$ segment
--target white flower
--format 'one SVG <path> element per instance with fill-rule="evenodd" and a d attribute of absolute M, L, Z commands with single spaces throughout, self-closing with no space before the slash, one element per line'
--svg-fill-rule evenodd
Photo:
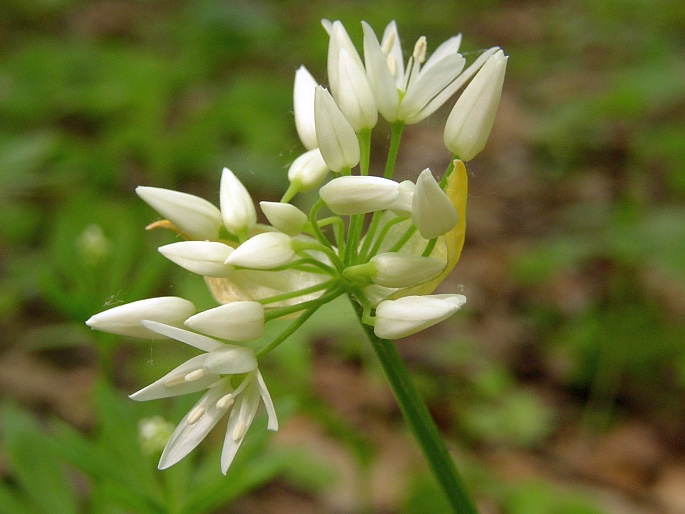
<path fill-rule="evenodd" d="M 386 28 L 380 45 L 370 26 L 363 21 L 364 39 L 364 52 L 367 75 L 376 100 L 379 112 L 390 122 L 401 121 L 410 124 L 419 122 L 437 110 L 478 70 L 488 56 L 494 53 L 495 49 L 488 50 L 463 72 L 465 60 L 458 52 L 462 36 L 452 37 L 439 46 L 426 62 L 426 38 L 420 38 L 417 42 L 405 70 L 399 38 L 395 22 L 391 22 Z"/>
<path fill-rule="evenodd" d="M 349 267 L 344 270 L 343 277 L 354 280 L 358 277 L 369 277 L 376 284 L 385 288 L 402 288 L 420 284 L 438 275 L 447 266 L 444 261 L 416 255 L 411 255 L 394 252 L 388 252 L 373 256 L 369 262 Z"/>
<path fill-rule="evenodd" d="M 238 301 L 210 309 L 196 314 L 185 321 L 186 325 L 192 329 L 200 332 L 231 341 L 246 341 L 260 337 L 264 332 L 264 307 L 260 303 L 253 301 Z"/>
<path fill-rule="evenodd" d="M 228 168 L 224 168 L 222 174 L 220 186 L 220 197 L 221 213 L 224 225 L 232 234 L 236 235 L 240 238 L 246 238 L 249 231 L 253 228 L 257 221 L 255 208 L 251 196 L 243 184 Z"/>
<path fill-rule="evenodd" d="M 447 120 L 444 135 L 444 142 L 447 148 L 455 155 L 466 162 L 476 156 L 485 146 L 493 125 L 501 95 L 508 57 L 500 50 L 490 57 L 461 95 L 457 101 Z"/>
<path fill-rule="evenodd" d="M 248 348 L 225 344 L 204 336 L 168 325 L 145 321 L 145 326 L 151 330 L 198 348 L 206 353 L 192 358 L 152 384 L 131 395 L 132 400 L 142 401 L 188 394 L 207 389 L 207 391 L 181 421 L 169 440 L 160 458 L 159 469 L 166 469 L 181 460 L 201 442 L 224 415 L 230 411 L 221 459 L 221 471 L 226 473 L 254 418 L 261 398 L 267 410 L 269 430 L 278 430 L 278 423 L 272 401 L 258 368 L 254 351 Z M 240 384 L 234 387 L 231 382 L 232 376 L 246 374 Z"/>
<path fill-rule="evenodd" d="M 144 201 L 175 226 L 184 234 L 190 238 L 201 240 L 210 240 L 217 239 L 222 223 L 222 215 L 219 209 L 208 201 L 190 194 L 166 189 L 144 186 L 137 186 L 136 192 Z"/>
<path fill-rule="evenodd" d="M 374 332 L 378 337 L 386 339 L 399 339 L 417 333 L 450 317 L 467 301 L 463 295 L 455 294 L 445 294 L 442 295 L 408 296 L 393 300 L 387 300 L 380 302 L 376 308 L 376 314 Z"/>
<path fill-rule="evenodd" d="M 446 262 L 426 257 L 409 255 L 393 252 L 389 252 L 376 255 L 370 261 L 376 269 L 375 274 L 371 275 L 373 282 L 384 287 L 397 288 L 407 287 L 427 281 L 440 273 L 445 268 Z"/>
<path fill-rule="evenodd" d="M 319 192 L 321 197 L 330 209 L 336 214 L 347 215 L 361 214 L 389 208 L 397 199 L 399 195 L 399 184 L 392 180 L 374 176 L 364 176 L 353 175 L 339 177 L 334 179 L 322 187 Z"/>
<path fill-rule="evenodd" d="M 169 324 L 180 324 L 187 318 L 195 312 L 195 307 L 190 301 L 177 297 L 158 297 L 132 302 L 115 307 L 92 316 L 86 323 L 91 328 L 105 332 L 140 338 L 151 338 L 155 339 L 164 338 L 160 334 L 150 330 L 142 324 L 142 320 L 152 320 Z"/>
<path fill-rule="evenodd" d="M 458 214 L 455 207 L 434 178 L 429 169 L 425 169 L 418 177 L 412 200 L 412 219 L 420 234 L 425 239 L 434 239 L 446 233 L 456 225 L 458 220 Z"/>
<path fill-rule="evenodd" d="M 284 265 L 291 261 L 295 254 L 291 244 L 291 239 L 288 235 L 278 232 L 267 232 L 254 236 L 241 245 L 227 258 L 226 263 L 231 265 L 258 270 L 266 270 Z"/>
<path fill-rule="evenodd" d="M 210 241 L 182 241 L 158 247 L 158 251 L 168 259 L 187 270 L 203 276 L 216 277 L 225 277 L 229 275 L 233 272 L 233 267 L 225 264 L 225 261 L 234 250 L 233 248 L 220 242 Z"/>
<path fill-rule="evenodd" d="M 331 170 L 337 172 L 354 167 L 360 162 L 360 146 L 355 131 L 328 91 L 319 85 L 315 90 L 315 102 L 314 109 L 317 140 L 322 157 Z"/>
<path fill-rule="evenodd" d="M 280 202 L 271 202 L 261 201 L 260 206 L 266 217 L 273 227 L 282 232 L 292 237 L 301 233 L 304 226 L 308 220 L 307 215 L 295 206 L 291 204 Z"/>
<path fill-rule="evenodd" d="M 345 29 L 340 21 L 334 21 L 331 27 L 328 55 L 328 77 L 332 94 L 340 109 L 357 133 L 364 129 L 371 129 L 376 125 L 378 118 L 378 113 L 372 90 L 369 84 L 364 66 Z"/>
<path fill-rule="evenodd" d="M 291 183 L 298 185 L 300 191 L 305 192 L 315 188 L 328 176 L 330 171 L 318 148 L 315 148 L 306 152 L 295 159 L 288 170 L 288 178 Z"/>
<path fill-rule="evenodd" d="M 318 147 L 315 125 L 314 110 L 314 97 L 315 89 L 318 84 L 306 68 L 302 65 L 296 72 L 294 84 L 294 115 L 297 132 L 304 146 L 308 150 L 312 150 Z"/>

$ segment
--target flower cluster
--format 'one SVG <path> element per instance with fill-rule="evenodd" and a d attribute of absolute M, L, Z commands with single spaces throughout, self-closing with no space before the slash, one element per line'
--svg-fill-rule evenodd
<path fill-rule="evenodd" d="M 206 391 L 178 426 L 165 447 L 158 467 L 166 468 L 190 453 L 225 414 L 229 414 L 221 465 L 225 474 L 261 402 L 267 407 L 269 429 L 277 430 L 276 414 L 257 361 L 289 337 L 318 308 L 341 295 L 347 295 L 380 340 L 407 337 L 451 317 L 466 301 L 462 294 L 432 294 L 458 260 L 464 240 L 467 179 L 464 163 L 481 151 L 490 132 L 501 93 L 507 58 L 497 47 L 485 51 L 468 67 L 459 51 L 460 35 L 444 42 L 428 57 L 427 39 L 420 37 L 405 65 L 395 22 L 388 24 L 380 41 L 365 22 L 362 59 L 341 22 L 323 21 L 329 35 L 328 64 L 329 90 L 319 85 L 303 66 L 295 72 L 294 111 L 297 131 L 306 150 L 288 169 L 289 187 L 280 202 L 259 202 L 267 224 L 258 223 L 257 209 L 248 191 L 232 171 L 224 167 L 220 183 L 219 207 L 194 195 L 153 187 L 138 187 L 136 193 L 165 219 L 147 227 L 166 227 L 177 233 L 181 240 L 158 248 L 161 254 L 181 267 L 202 276 L 219 306 L 196 314 L 193 303 L 178 297 L 153 298 L 122 305 L 93 316 L 86 324 L 95 329 L 133 337 L 174 339 L 204 351 L 132 396 L 137 401 Z M 413 181 L 398 182 L 392 178 L 403 126 L 419 122 L 437 110 L 468 82 L 447 120 L 443 140 L 454 158 L 439 182 L 427 168 Z M 379 114 L 391 125 L 391 141 L 384 171 L 370 173 L 371 130 L 378 124 Z M 257 352 L 239 343 L 262 337 L 266 322 L 279 318 L 293 319 L 287 329 Z M 320 187 L 318 198 L 308 215 L 291 202 L 297 194 Z"/>

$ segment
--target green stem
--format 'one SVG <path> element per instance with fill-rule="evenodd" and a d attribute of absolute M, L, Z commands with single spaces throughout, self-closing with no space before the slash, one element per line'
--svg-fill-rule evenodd
<path fill-rule="evenodd" d="M 384 177 L 387 178 L 391 178 L 394 172 L 394 169 L 398 154 L 402 134 L 405 122 L 399 121 L 392 122 L 390 146 L 386 162 Z"/>
<path fill-rule="evenodd" d="M 455 513 L 462 514 L 477 514 L 477 510 L 469 497 L 464 484 L 429 412 L 423 400 L 414 385 L 407 369 L 393 342 L 388 340 L 381 339 L 376 336 L 371 326 L 362 324 L 365 331 L 390 383 L 404 417 L 417 441 L 420 445 L 427 461 Z M 354 307 L 361 321 L 363 314 L 363 308 L 351 298 Z"/>
<path fill-rule="evenodd" d="M 371 129 L 362 129 L 358 135 L 358 137 L 360 148 L 360 161 L 359 165 L 360 171 L 360 175 L 368 175 L 369 169 L 370 158 L 371 136 Z"/>

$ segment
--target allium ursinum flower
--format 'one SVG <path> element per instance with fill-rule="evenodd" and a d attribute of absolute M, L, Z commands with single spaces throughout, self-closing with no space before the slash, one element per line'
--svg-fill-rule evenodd
<path fill-rule="evenodd" d="M 222 173 L 220 191 L 221 210 L 208 201 L 193 195 L 166 189 L 138 185 L 136 192 L 140 197 L 166 219 L 174 229 L 187 239 L 217 241 L 222 226 L 242 242 L 256 226 L 256 214 L 254 204 L 249 194 L 244 186 L 231 170 L 224 168 Z"/>
<path fill-rule="evenodd" d="M 308 150 L 312 150 L 318 148 L 315 125 L 314 108 L 314 100 L 315 90 L 318 85 L 316 81 L 305 67 L 301 66 L 296 72 L 294 84 L 294 93 L 293 97 L 294 109 L 294 116 L 297 132 L 304 146 Z"/>
<path fill-rule="evenodd" d="M 320 85 L 315 90 L 315 98 L 314 109 L 317 140 L 322 157 L 332 171 L 338 172 L 355 167 L 360 162 L 360 151 L 358 139 L 353 127 L 342 112 L 329 92 Z"/>
<path fill-rule="evenodd" d="M 328 78 L 332 95 L 340 109 L 357 134 L 364 129 L 371 129 L 376 125 L 378 118 L 378 112 L 374 96 L 369 83 L 363 63 L 348 34 L 340 21 L 334 21 L 330 27 L 330 39 L 328 53 Z"/>
<path fill-rule="evenodd" d="M 457 224 L 458 216 L 456 208 L 434 178 L 430 170 L 426 168 L 418 178 L 413 192 L 411 214 L 413 222 L 423 239 L 434 239 L 448 232 Z"/>
<path fill-rule="evenodd" d="M 144 325 L 150 330 L 184 343 L 206 352 L 190 359 L 155 382 L 130 396 L 134 400 L 143 401 L 183 395 L 208 390 L 181 421 L 169 440 L 160 458 L 159 469 L 166 469 L 180 460 L 197 447 L 222 417 L 228 414 L 227 428 L 221 458 L 221 471 L 226 473 L 254 418 L 261 398 L 268 415 L 268 430 L 278 430 L 278 422 L 271 398 L 259 370 L 254 351 L 248 348 L 223 343 L 203 335 L 160 323 L 144 321 Z"/>
<path fill-rule="evenodd" d="M 320 196 L 330 209 L 336 214 L 347 215 L 360 214 L 382 210 L 390 207 L 399 198 L 399 184 L 393 180 L 372 176 L 343 176 L 334 179 L 320 189 Z"/>
<path fill-rule="evenodd" d="M 461 95 L 457 101 L 447 120 L 444 133 L 444 142 L 448 149 L 455 155 L 464 160 L 470 160 L 483 150 L 492 128 L 495 118 L 501 95 L 508 57 L 500 50 L 490 57 Z"/>
<path fill-rule="evenodd" d="M 174 263 L 194 273 L 205 276 L 214 277 L 225 277 L 230 275 L 235 270 L 232 266 L 225 264 L 225 261 L 234 250 L 234 248 L 220 242 L 210 241 L 181 241 L 163 246 L 158 249 L 159 252 Z"/>
<path fill-rule="evenodd" d="M 292 237 L 301 233 L 308 220 L 307 215 L 295 206 L 291 204 L 280 202 L 270 202 L 262 201 L 260 206 L 266 217 L 273 227 L 282 232 Z"/>
<path fill-rule="evenodd" d="M 262 269 L 267 270 L 281 266 L 286 264 L 295 257 L 295 252 L 292 246 L 292 238 L 286 234 L 279 232 L 267 232 L 257 235 L 251 238 L 241 245 L 233 252 L 229 256 L 226 260 L 226 264 L 253 269 Z"/>
<path fill-rule="evenodd" d="M 208 201 L 193 195 L 181 192 L 160 188 L 145 186 L 139 186 L 135 189 L 138 196 L 176 227 L 180 233 L 190 239 L 205 240 L 212 240 L 217 239 L 222 225 L 222 216 L 220 210 Z"/>
<path fill-rule="evenodd" d="M 323 22 L 330 35 L 328 71 L 333 97 L 302 66 L 296 74 L 294 99 L 297 130 L 307 151 L 295 160 L 288 171 L 290 186 L 279 202 L 260 202 L 270 226 L 257 223 L 254 202 L 244 186 L 227 167 L 223 171 L 220 190 L 221 209 L 192 195 L 149 187 L 138 188 L 139 195 L 167 219 L 152 225 L 171 228 L 186 240 L 162 246 L 159 252 L 184 268 L 202 276 L 219 306 L 194 315 L 193 304 L 178 298 L 151 299 L 119 307 L 92 317 L 87 324 L 97 329 L 139 337 L 167 336 L 206 352 L 184 363 L 154 383 L 131 396 L 139 401 L 206 391 L 177 427 L 164 450 L 158 467 L 169 467 L 194 449 L 225 414 L 228 418 L 220 468 L 225 474 L 262 400 L 267 409 L 269 429 L 278 429 L 275 411 L 256 362 L 284 342 L 321 307 L 343 294 L 349 298 L 397 396 L 399 402 L 453 506 L 458 513 L 465 504 L 451 493 L 460 487 L 427 414 L 393 345 L 384 340 L 411 336 L 450 317 L 466 302 L 463 295 L 433 293 L 458 262 L 464 240 L 467 175 L 463 160 L 453 159 L 439 183 L 426 168 L 415 182 L 392 180 L 404 124 L 417 122 L 432 114 L 488 61 L 464 93 L 449 119 L 444 141 L 461 158 L 479 150 L 490 130 L 503 75 L 503 55 L 490 48 L 464 71 L 464 58 L 458 53 L 460 37 L 451 38 L 436 49 L 428 59 L 426 38 L 420 38 L 405 67 L 395 23 L 388 24 L 380 44 L 370 27 L 364 23 L 364 64 L 340 22 Z M 377 159 L 372 159 L 371 131 L 379 111 L 392 125 L 383 177 L 374 176 Z M 257 351 L 220 341 L 250 341 L 271 333 L 264 328 L 273 319 L 291 319 L 290 324 Z M 289 203 L 300 192 L 313 189 L 326 179 L 330 170 L 342 174 L 323 186 L 308 215 Z M 195 332 L 174 327 L 182 322 Z"/>
<path fill-rule="evenodd" d="M 220 188 L 220 198 L 221 212 L 224 225 L 231 233 L 237 235 L 240 241 L 245 239 L 250 231 L 255 226 L 257 221 L 255 207 L 250 194 L 240 180 L 228 168 L 224 168 L 222 174 Z"/>
<path fill-rule="evenodd" d="M 393 300 L 387 300 L 380 302 L 376 308 L 376 315 L 374 331 L 378 337 L 385 339 L 398 339 L 412 335 L 432 326 L 450 317 L 466 302 L 466 298 L 459 294 L 445 294 L 443 295 L 408 296 Z"/>
<path fill-rule="evenodd" d="M 321 184 L 329 174 L 330 170 L 323 158 L 319 149 L 315 148 L 297 157 L 288 169 L 288 178 L 290 182 L 295 188 L 297 192 L 305 192 L 313 189 Z"/>
<path fill-rule="evenodd" d="M 265 319 L 263 305 L 254 301 L 237 301 L 198 313 L 186 320 L 184 324 L 194 330 L 210 335 L 233 341 L 248 341 L 262 336 L 264 332 Z"/>
<path fill-rule="evenodd" d="M 150 330 L 142 324 L 142 320 L 150 320 L 173 325 L 180 324 L 195 312 L 195 306 L 187 300 L 177 297 L 158 297 L 127 303 L 99 313 L 87 320 L 86 324 L 93 329 L 105 332 L 133 337 L 158 339 L 166 337 Z"/>
<path fill-rule="evenodd" d="M 489 56 L 495 52 L 496 48 L 489 49 L 464 71 L 465 60 L 458 52 L 462 36 L 452 37 L 440 45 L 426 61 L 427 47 L 426 39 L 422 37 L 417 42 L 405 69 L 399 36 L 395 22 L 391 22 L 385 29 L 381 44 L 369 25 L 362 21 L 364 33 L 364 52 L 367 75 L 377 103 L 378 109 L 385 119 L 391 122 L 400 121 L 410 124 L 423 120 L 439 108 L 472 77 Z"/>

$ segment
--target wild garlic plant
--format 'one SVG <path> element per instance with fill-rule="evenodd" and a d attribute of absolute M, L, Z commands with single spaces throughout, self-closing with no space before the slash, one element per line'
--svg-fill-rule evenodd
<path fill-rule="evenodd" d="M 181 240 L 158 248 L 166 258 L 203 278 L 219 306 L 197 314 L 193 303 L 178 297 L 153 298 L 122 305 L 92 316 L 86 323 L 94 329 L 140 338 L 171 338 L 203 351 L 130 398 L 142 401 L 206 391 L 173 432 L 161 456 L 160 469 L 173 465 L 193 450 L 225 415 L 228 420 L 220 467 L 226 473 L 261 403 L 267 408 L 269 430 L 278 430 L 276 413 L 258 363 L 282 343 L 322 306 L 343 295 L 350 299 L 393 388 L 403 412 L 448 498 L 459 512 L 475 512 L 435 426 L 391 340 L 413 335 L 452 316 L 467 300 L 462 294 L 433 294 L 458 261 L 464 240 L 467 178 L 464 162 L 482 151 L 493 124 L 503 84 L 507 58 L 499 48 L 487 49 L 468 68 L 459 50 L 461 35 L 446 40 L 429 55 L 426 38 L 420 37 L 405 64 L 396 23 L 387 25 L 380 41 L 369 25 L 363 22 L 363 59 L 341 22 L 322 22 L 329 36 L 328 67 L 329 90 L 320 85 L 303 66 L 295 73 L 294 110 L 296 129 L 306 150 L 288 169 L 289 187 L 280 202 L 259 202 L 268 224 L 258 223 L 255 204 L 246 188 L 231 170 L 224 168 L 220 183 L 220 207 L 187 193 L 145 186 L 138 187 L 136 193 L 165 219 L 149 226 L 174 230 Z M 404 125 L 423 121 L 465 86 L 443 128 L 445 145 L 454 157 L 439 182 L 428 168 L 420 172 L 415 182 L 392 179 Z M 384 170 L 370 170 L 371 134 L 380 116 L 390 123 L 391 137 Z M 240 344 L 263 336 L 265 324 L 281 317 L 293 320 L 279 335 L 257 351 Z M 300 193 L 318 188 L 320 194 L 308 214 L 291 202 Z"/>

